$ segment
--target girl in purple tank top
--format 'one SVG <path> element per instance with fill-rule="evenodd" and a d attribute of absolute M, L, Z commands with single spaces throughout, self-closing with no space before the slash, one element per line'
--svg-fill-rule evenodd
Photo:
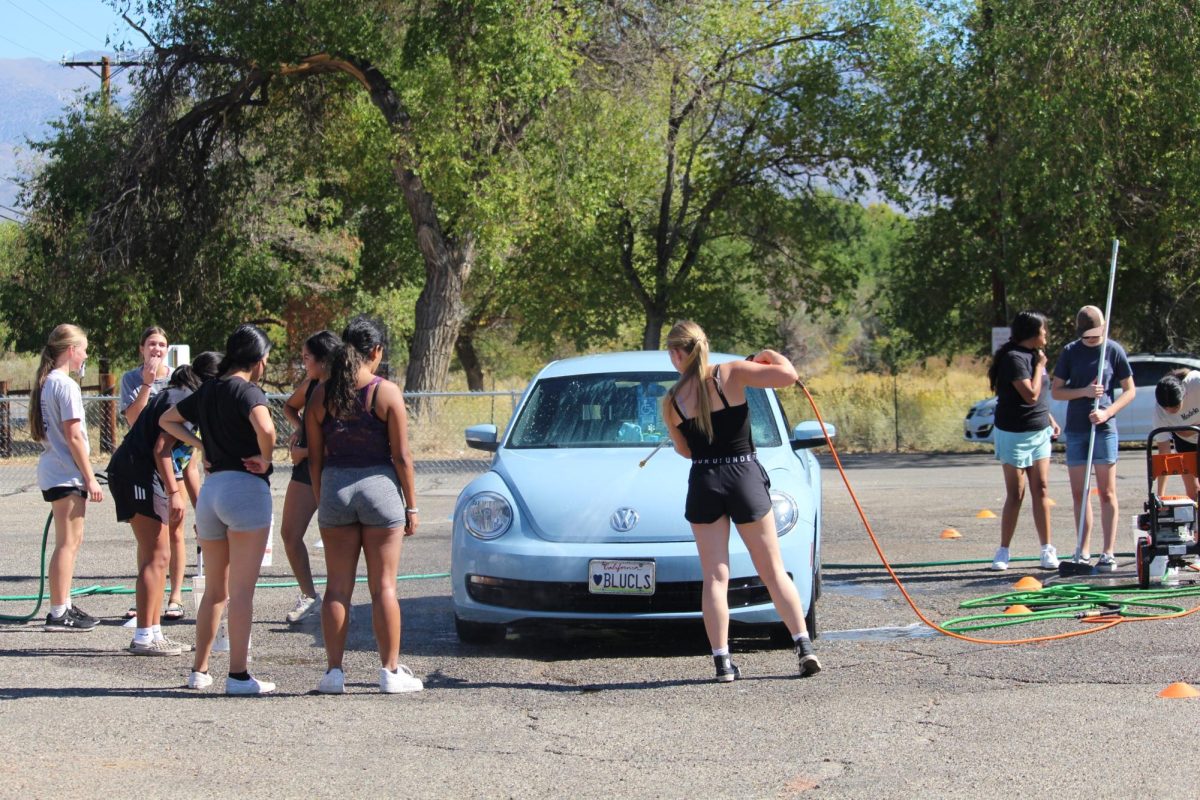
<path fill-rule="evenodd" d="M 383 332 L 376 322 L 359 316 L 343 331 L 343 346 L 334 350 L 327 380 L 315 390 L 305 418 L 311 476 L 327 568 L 327 583 L 321 613 L 328 668 L 316 687 L 320 693 L 339 694 L 344 692 L 343 656 L 348 632 L 350 606 L 360 552 L 365 555 L 381 669 L 378 676 L 381 693 L 420 691 L 424 684 L 398 661 L 402 618 L 395 589 L 403 538 L 415 534 L 418 522 L 415 494 L 415 475 L 408 443 L 407 416 L 402 394 L 396 384 L 373 375 L 384 355 Z"/>

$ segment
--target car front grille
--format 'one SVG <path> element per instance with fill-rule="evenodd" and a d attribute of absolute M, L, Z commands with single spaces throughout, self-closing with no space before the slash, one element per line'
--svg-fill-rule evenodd
<path fill-rule="evenodd" d="M 554 612 L 587 614 L 624 613 L 675 613 L 700 612 L 702 582 L 661 582 L 657 584 L 655 594 L 649 596 L 592 594 L 586 582 L 556 582 L 515 580 L 473 575 L 466 575 L 466 589 L 472 600 L 486 605 L 537 612 Z M 770 602 L 769 593 L 758 577 L 730 579 L 728 597 L 729 608 L 741 608 Z"/>

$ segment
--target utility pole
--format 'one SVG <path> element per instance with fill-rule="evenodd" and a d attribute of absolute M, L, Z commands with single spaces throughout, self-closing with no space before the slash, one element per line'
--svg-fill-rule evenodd
<path fill-rule="evenodd" d="M 148 62 L 134 61 L 112 61 L 108 56 L 104 56 L 98 61 L 63 61 L 60 65 L 70 68 L 82 67 L 87 69 L 99 78 L 101 82 L 101 92 L 103 105 L 107 106 L 109 101 L 111 79 L 113 75 L 127 68 L 146 66 Z M 95 69 L 99 67 L 99 73 Z"/>

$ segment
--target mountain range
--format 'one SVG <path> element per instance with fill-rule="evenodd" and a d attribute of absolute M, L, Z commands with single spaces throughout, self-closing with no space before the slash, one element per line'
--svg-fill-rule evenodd
<path fill-rule="evenodd" d="M 37 157 L 27 143 L 47 137 L 50 130 L 50 123 L 61 116 L 66 108 L 87 92 L 98 90 L 99 76 L 84 68 L 67 68 L 58 63 L 34 58 L 0 59 L 0 205 L 17 209 L 18 180 L 28 174 Z M 119 72 L 112 79 L 112 89 L 119 94 L 127 85 L 127 74 Z M 103 52 L 76 53 L 71 60 L 84 61 L 99 61 Z M 10 211 L 0 209 L 6 217 L 16 216 Z"/>

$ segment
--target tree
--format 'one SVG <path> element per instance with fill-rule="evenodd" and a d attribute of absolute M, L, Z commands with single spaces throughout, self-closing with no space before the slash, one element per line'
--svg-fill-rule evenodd
<path fill-rule="evenodd" d="M 416 305 L 406 389 L 423 391 L 444 385 L 453 346 L 465 315 L 464 288 L 481 253 L 502 252 L 506 219 L 514 202 L 508 165 L 518 154 L 527 128 L 557 91 L 569 85 L 577 55 L 573 47 L 579 31 L 575 12 L 555 2 L 502 0 L 481 4 L 458 0 L 431 3 L 313 0 L 267 5 L 249 0 L 203 3 L 148 0 L 140 5 L 141 20 L 156 20 L 146 35 L 153 48 L 153 68 L 143 71 L 141 89 L 146 101 L 99 225 L 114 244 L 101 252 L 128 246 L 132 235 L 122 221 L 161 186 L 179 180 L 179 149 L 187 149 L 196 168 L 189 173 L 201 181 L 219 153 L 212 146 L 239 149 L 236 128 L 306 98 L 321 109 L 321 94 L 289 92 L 287 86 L 321 76 L 336 76 L 328 92 L 364 91 L 383 123 L 377 134 L 387 140 L 390 176 L 400 193 L 425 270 L 424 286 Z"/>
<path fill-rule="evenodd" d="M 1074 312 L 1084 303 L 1104 303 L 1111 238 L 1120 238 L 1122 247 L 1114 298 L 1113 329 L 1128 346 L 1151 349 L 1196 348 L 1200 343 L 1200 320 L 1188 312 L 1200 287 L 1197 253 L 1200 231 L 1194 212 L 1200 201 L 1200 152 L 1193 146 L 1200 131 L 1200 78 L 1193 61 L 1200 42 L 1200 26 L 1194 5 L 1176 0 L 1114 5 L 1090 0 L 979 2 L 949 23 L 927 49 L 925 62 L 896 91 L 897 102 L 907 109 L 920 213 L 913 238 L 890 288 L 897 325 L 908 329 L 915 351 L 925 354 L 987 350 L 986 326 L 1006 323 L 1015 312 L 1028 307 L 1048 313 L 1057 339 L 1072 336 Z"/>
<path fill-rule="evenodd" d="M 597 221 L 625 290 L 631 293 L 644 319 L 640 346 L 657 349 L 665 323 L 690 309 L 710 308 L 709 323 L 721 318 L 710 309 L 729 310 L 739 282 L 745 279 L 743 270 L 730 270 L 729 247 L 710 247 L 717 239 L 740 240 L 751 249 L 767 224 L 764 198 L 812 198 L 834 186 L 861 191 L 873 181 L 872 169 L 886 162 L 890 121 L 876 73 L 908 45 L 916 17 L 904 3 L 770 4 L 699 2 L 668 6 L 652 3 L 626 4 L 608 49 L 595 56 L 601 63 L 616 62 L 639 78 L 622 84 L 644 86 L 640 117 L 629 117 L 627 125 L 636 130 L 634 153 L 646 156 L 621 172 Z M 814 290 L 812 262 L 802 257 L 783 261 L 795 268 L 787 281 Z"/>

